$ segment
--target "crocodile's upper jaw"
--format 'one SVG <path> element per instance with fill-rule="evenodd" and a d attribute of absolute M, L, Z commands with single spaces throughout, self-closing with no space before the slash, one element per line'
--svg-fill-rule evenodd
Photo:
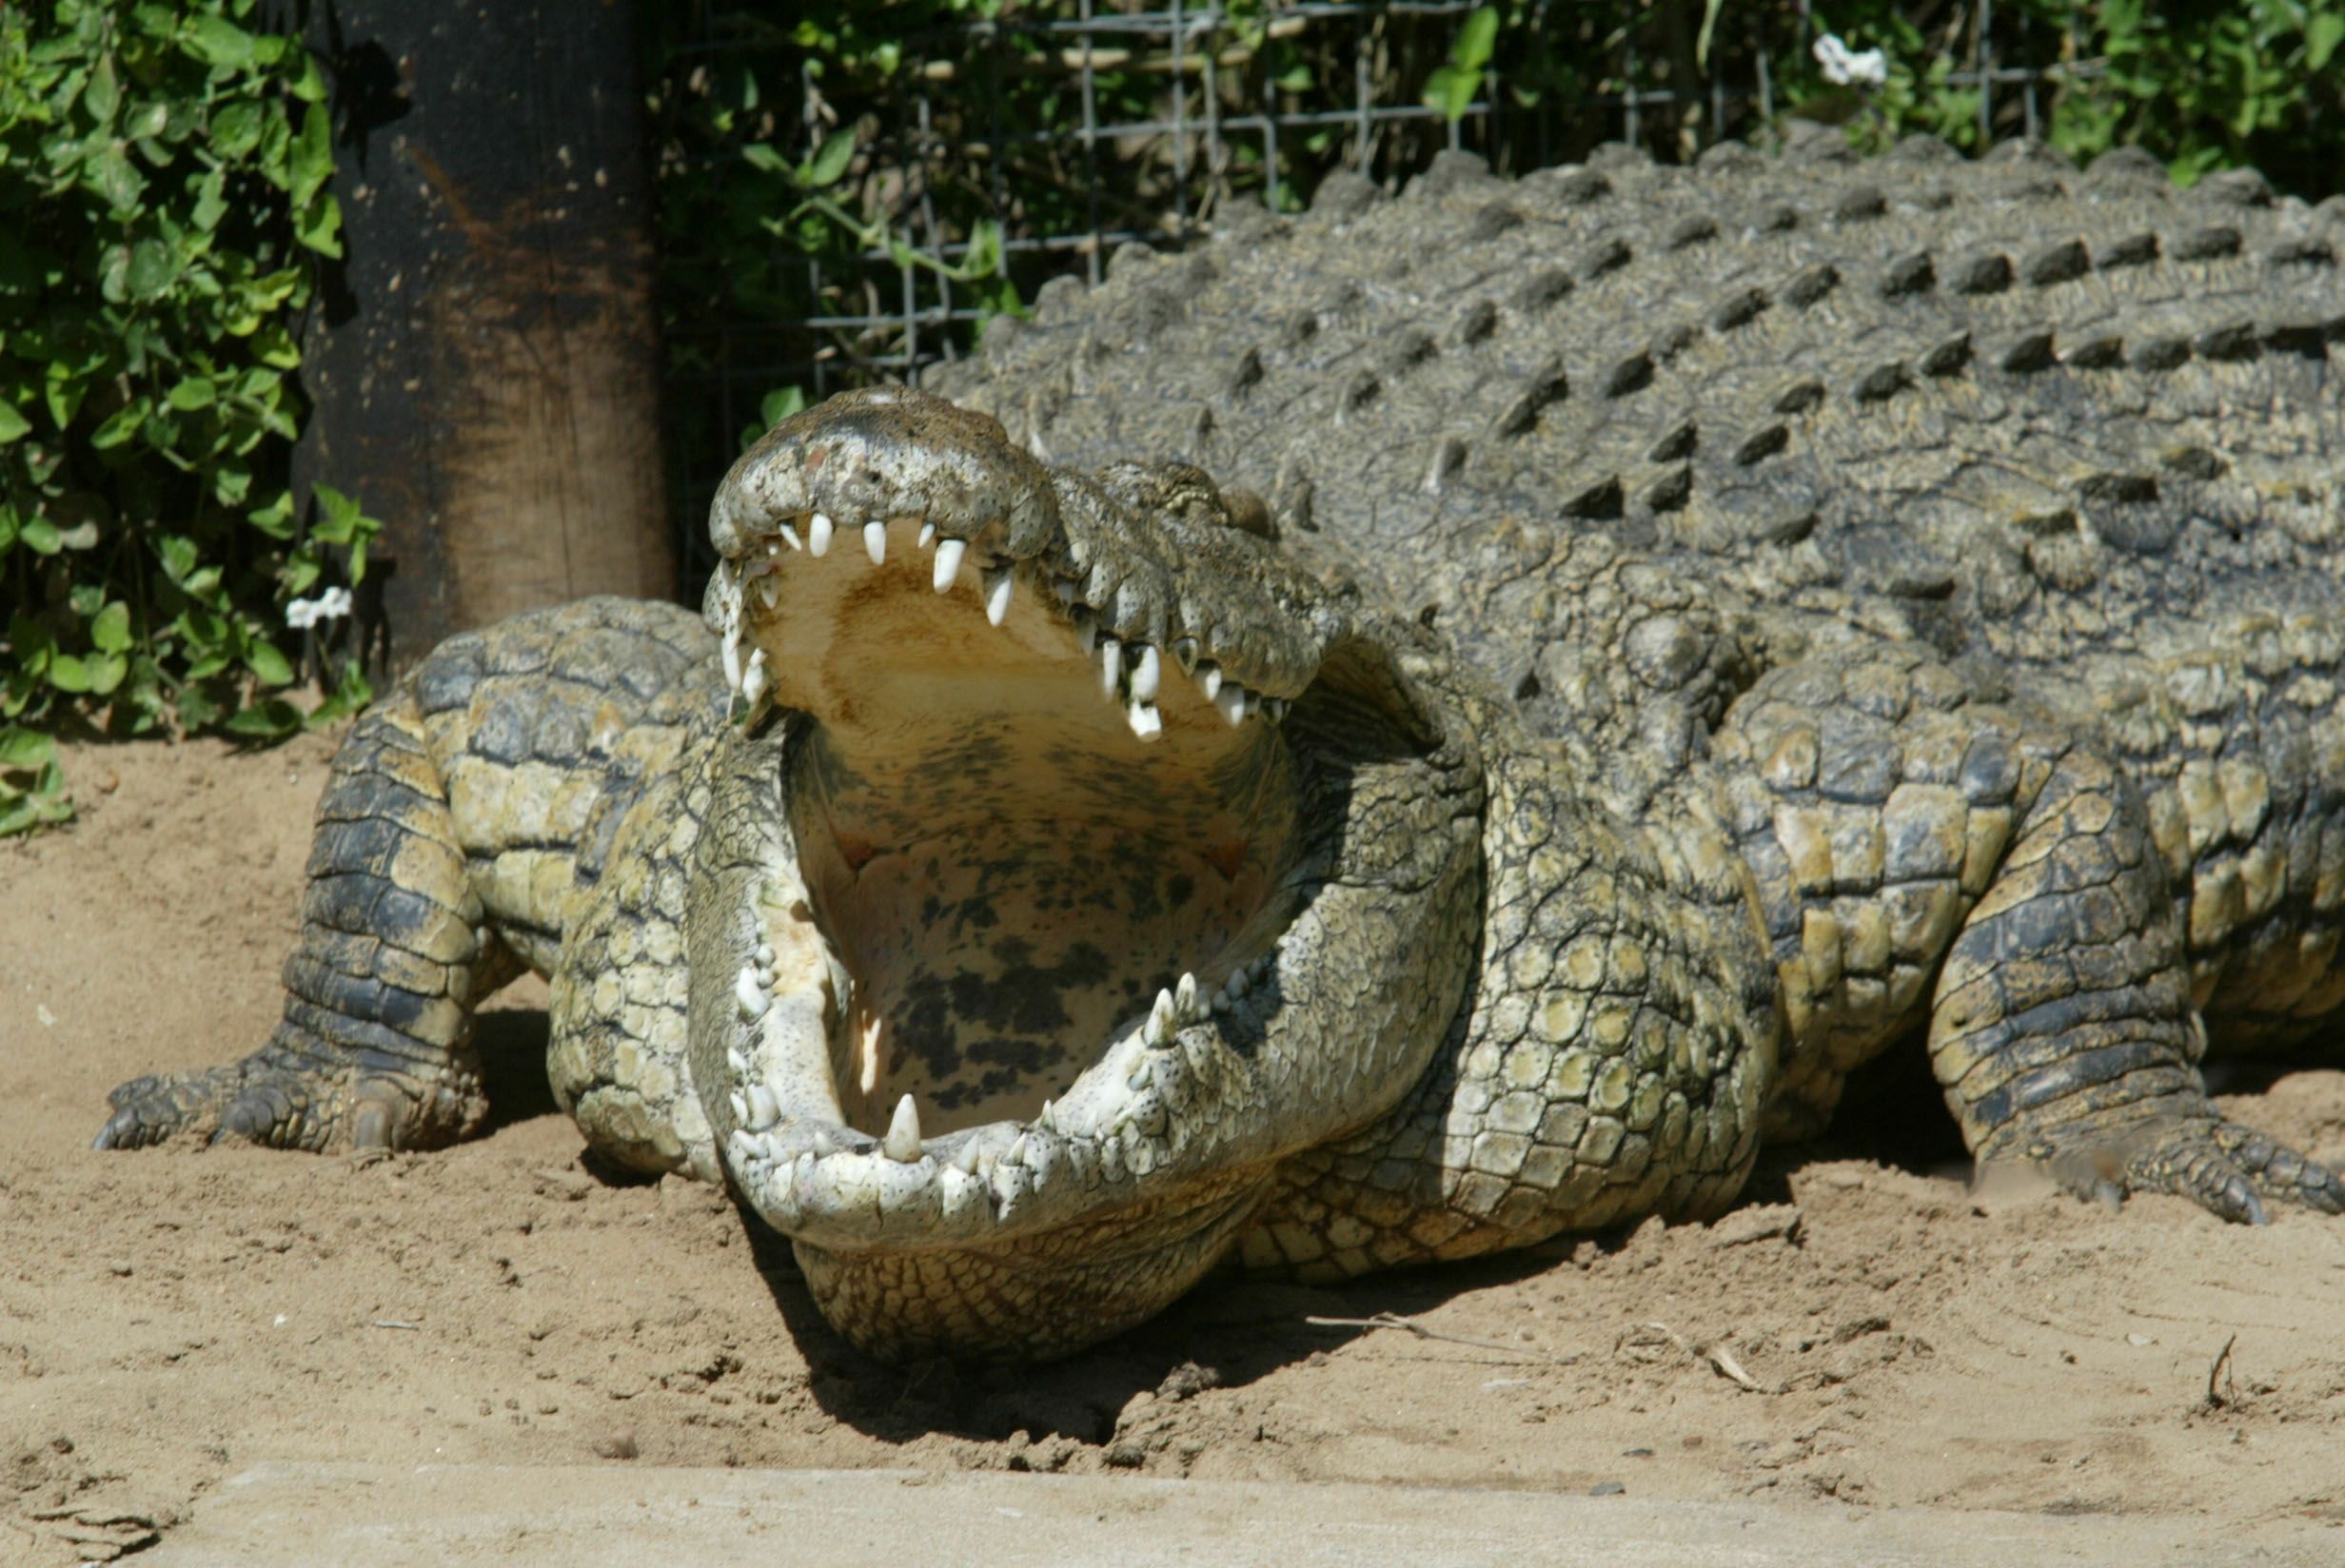
<path fill-rule="evenodd" d="M 892 1353 L 995 1346 L 1029 1355 L 1074 1347 L 1156 1310 L 1214 1262 L 1281 1156 L 1372 1120 L 1420 1073 L 1463 990 L 1466 945 L 1431 936 L 1469 891 L 1470 832 L 1432 853 L 1446 895 L 1384 885 L 1379 867 L 1409 835 L 1350 817 L 1398 794 L 1359 786 L 1368 770 L 1411 767 L 1420 739 L 1401 677 L 1323 607 L 1319 594 L 1177 470 L 1084 478 L 1043 470 L 986 421 L 915 393 L 875 393 L 786 424 L 739 464 L 717 503 L 712 530 L 726 556 L 708 600 L 747 723 L 782 704 L 788 827 L 761 853 L 762 943 L 740 963 L 740 1034 L 722 1044 L 695 1005 L 693 1069 L 732 1179 L 795 1242 L 832 1319 L 865 1345 Z"/>

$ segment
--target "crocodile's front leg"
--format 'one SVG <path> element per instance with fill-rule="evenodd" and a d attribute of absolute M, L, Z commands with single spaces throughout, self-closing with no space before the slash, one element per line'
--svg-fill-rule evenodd
<path fill-rule="evenodd" d="M 577 899 L 612 864 L 616 880 L 640 892 L 643 866 L 610 854 L 613 833 L 644 789 L 671 788 L 678 761 L 724 711 L 711 640 L 693 616 L 674 606 L 600 598 L 533 613 L 444 642 L 355 727 L 338 753 L 320 802 L 298 945 L 283 970 L 286 997 L 281 1023 L 259 1051 L 225 1067 L 138 1079 L 118 1088 L 96 1147 L 128 1149 L 187 1133 L 288 1148 L 424 1147 L 455 1141 L 477 1127 L 487 1110 L 470 1041 L 473 1007 L 525 966 L 546 971 L 564 944 Z M 657 958 L 640 973 L 626 968 L 634 950 L 610 949 L 606 986 L 637 992 L 656 981 Z"/>
<path fill-rule="evenodd" d="M 2045 714 L 2007 701 L 1911 648 L 1822 656 L 1767 675 L 1735 705 L 1715 744 L 1741 848 L 1756 872 L 1790 1019 L 1774 1130 L 1797 1134 L 1828 1116 L 1845 1072 L 1890 1042 L 1926 1028 L 1934 1069 L 1976 1157 L 2040 1162 L 2078 1191 L 2173 1190 L 2230 1219 L 2261 1219 L 2266 1197 L 2336 1212 L 2345 1194 L 2335 1174 L 2217 1112 L 2197 1071 L 2206 1035 L 2192 1001 L 2180 904 L 2167 882 L 2139 794 L 2088 740 Z"/>
<path fill-rule="evenodd" d="M 298 945 L 285 966 L 286 1003 L 282 1020 L 265 1046 L 242 1061 L 216 1068 L 134 1079 L 112 1091 L 113 1113 L 94 1141 L 96 1148 L 135 1148 L 186 1131 L 291 1148 L 425 1147 L 453 1141 L 477 1125 L 487 1108 L 469 1038 L 471 1004 L 517 969 L 483 930 L 483 913 L 411 691 L 364 716 L 337 754 L 320 805 Z"/>
<path fill-rule="evenodd" d="M 1744 1186 L 1759 1147 L 1762 1107 L 1775 1072 L 1779 1022 L 1774 978 L 1752 910 L 1749 879 L 1706 804 L 1678 792 L 1667 798 L 1668 834 L 1647 833 L 1597 806 L 1562 749 L 1526 737 L 1494 707 L 1479 718 L 1490 739 L 1491 803 L 1483 840 L 1488 881 L 1474 990 L 1429 1071 L 1399 1107 L 1363 1133 L 1294 1157 L 1243 1251 L 1248 1264 L 1323 1278 L 1528 1245 L 1564 1230 L 1595 1228 L 1644 1212 L 1697 1218 L 1722 1209 Z"/>

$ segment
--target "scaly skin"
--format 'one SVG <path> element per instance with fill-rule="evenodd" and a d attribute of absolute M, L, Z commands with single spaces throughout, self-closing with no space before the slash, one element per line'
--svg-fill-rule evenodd
<path fill-rule="evenodd" d="M 2197 1071 L 2206 1049 L 2286 1049 L 2333 1029 L 2345 991 L 2345 393 L 2344 213 L 2276 202 L 2249 175 L 2181 192 L 2126 155 L 2081 174 L 2024 147 L 1972 166 L 1921 143 L 1875 163 L 1719 149 L 1686 171 L 1616 155 L 1509 185 L 1449 158 L 1394 203 L 1339 178 L 1303 220 L 1242 219 L 1188 257 L 1121 256 L 1105 289 L 1049 289 L 1035 319 L 931 379 L 963 406 L 906 391 L 846 397 L 784 423 L 736 466 L 714 509 L 713 644 L 673 612 L 599 603 L 544 613 L 448 644 L 354 732 L 327 794 L 286 1026 L 242 1066 L 125 1086 L 100 1143 L 131 1146 L 189 1128 L 302 1147 L 444 1143 L 480 1115 L 463 1030 L 470 1003 L 522 961 L 554 973 L 554 1080 L 592 1143 L 628 1165 L 726 1180 L 788 1235 L 831 1321 L 875 1353 L 1060 1354 L 1148 1316 L 1225 1256 L 1318 1278 L 1483 1252 L 1645 1214 L 1714 1214 L 1739 1192 L 1760 1142 L 1821 1127 L 1855 1066 L 1902 1039 L 1925 1046 L 1974 1153 L 2040 1163 L 2081 1193 L 2168 1189 L 2243 1221 L 2276 1202 L 2345 1209 L 2336 1176 L 2215 1111 Z"/>

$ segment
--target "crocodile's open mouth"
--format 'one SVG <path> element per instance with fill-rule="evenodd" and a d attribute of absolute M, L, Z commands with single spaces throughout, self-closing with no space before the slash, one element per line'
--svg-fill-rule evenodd
<path fill-rule="evenodd" d="M 1479 892 L 1479 773 L 1402 665 L 1399 634 L 1299 571 L 1197 472 L 1172 464 L 1047 470 L 985 418 L 912 391 L 851 395 L 786 421 L 737 463 L 712 508 L 711 534 L 723 559 L 707 597 L 744 734 L 714 765 L 736 770 L 702 837 L 700 905 L 689 912 L 691 1071 L 727 1173 L 762 1217 L 791 1236 L 824 1311 L 872 1347 L 1073 1347 L 1156 1309 L 1221 1255 L 1288 1154 L 1365 1126 L 1421 1075 L 1464 995 Z"/>
<path fill-rule="evenodd" d="M 1114 1040 L 1140 1042 L 1241 990 L 1282 923 L 1271 897 L 1291 859 L 1296 806 L 1293 759 L 1276 723 L 1287 705 L 1224 676 L 1211 648 L 1184 637 L 1171 650 L 1101 633 L 1063 559 L 995 564 L 918 517 L 834 519 L 818 511 L 780 519 L 740 575 L 754 600 L 742 684 L 812 719 L 787 748 L 789 825 L 814 920 L 845 981 L 832 1026 L 831 1070 L 846 1127 L 882 1135 L 902 1105 L 926 1137 L 1041 1115 Z"/>

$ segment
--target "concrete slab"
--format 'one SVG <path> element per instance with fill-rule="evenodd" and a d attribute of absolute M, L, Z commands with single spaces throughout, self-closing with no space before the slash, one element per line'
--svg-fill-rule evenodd
<path fill-rule="evenodd" d="M 1629 1568 L 2152 1568 L 2254 1562 L 2261 1568 L 2328 1568 L 2345 1558 L 2345 1527 L 2221 1524 L 2200 1520 L 1693 1501 L 1448 1489 L 901 1471 L 772 1471 L 595 1466 L 546 1468 L 269 1462 L 234 1477 L 141 1560 L 157 1568 L 459 1568 L 486 1562 L 563 1564 L 563 1568 L 708 1568 L 806 1562 L 828 1568 L 928 1568 L 1020 1562 L 1061 1568 L 1261 1564 L 1288 1568 L 1494 1563 Z"/>

